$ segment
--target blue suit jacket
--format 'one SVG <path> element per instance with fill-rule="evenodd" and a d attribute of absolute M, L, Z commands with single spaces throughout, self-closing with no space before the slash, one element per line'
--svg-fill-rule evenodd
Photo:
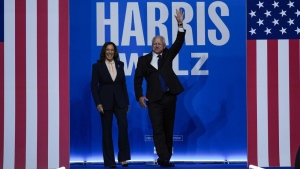
<path fill-rule="evenodd" d="M 116 61 L 115 64 L 117 72 L 117 76 L 114 82 L 111 77 L 105 62 L 98 62 L 94 64 L 93 63 L 92 71 L 92 75 L 91 88 L 94 101 L 96 106 L 99 104 L 102 104 L 104 110 L 110 110 L 113 108 L 114 102 L 114 96 L 115 98 L 116 104 L 121 108 L 126 108 L 129 104 L 129 100 L 127 88 L 126 84 L 126 80 L 124 70 L 124 63 L 120 61 Z"/>

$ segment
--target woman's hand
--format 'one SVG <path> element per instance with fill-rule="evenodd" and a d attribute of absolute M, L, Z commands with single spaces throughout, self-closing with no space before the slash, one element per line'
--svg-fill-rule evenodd
<path fill-rule="evenodd" d="M 102 104 L 98 104 L 97 107 L 98 111 L 103 114 L 104 114 L 103 108 Z"/>

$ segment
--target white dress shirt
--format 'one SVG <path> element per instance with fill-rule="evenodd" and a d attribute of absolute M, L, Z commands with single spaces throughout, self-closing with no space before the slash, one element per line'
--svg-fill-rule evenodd
<path fill-rule="evenodd" d="M 157 58 L 158 54 L 157 54 L 153 52 L 152 51 L 152 56 L 151 65 L 157 69 L 158 69 L 158 56 Z M 179 33 L 180 32 L 184 32 L 184 28 L 178 28 Z M 161 53 L 160 55 L 162 55 Z"/>

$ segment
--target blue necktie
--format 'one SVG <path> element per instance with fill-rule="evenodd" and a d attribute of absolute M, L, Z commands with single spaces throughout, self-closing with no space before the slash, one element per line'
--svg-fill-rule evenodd
<path fill-rule="evenodd" d="M 167 87 L 161 75 L 159 73 L 159 79 L 162 87 L 162 91 L 165 92 L 167 91 Z M 162 56 L 160 55 L 156 56 L 158 57 L 158 70 L 160 66 L 161 64 L 161 60 Z"/>

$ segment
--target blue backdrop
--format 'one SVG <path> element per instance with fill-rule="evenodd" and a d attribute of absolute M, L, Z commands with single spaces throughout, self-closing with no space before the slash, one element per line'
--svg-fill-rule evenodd
<path fill-rule="evenodd" d="M 138 57 L 151 51 L 151 41 L 153 36 L 160 34 L 166 37 L 167 47 L 174 41 L 177 30 L 177 25 L 174 15 L 177 8 L 182 7 L 185 13 L 184 27 L 187 31 L 185 43 L 173 64 L 173 68 L 180 79 L 185 89 L 178 97 L 174 136 L 174 153 L 171 160 L 180 161 L 217 161 L 221 160 L 238 161 L 246 161 L 247 146 L 246 137 L 246 21 L 246 0 L 233 1 L 229 0 L 217 1 L 211 0 L 199 1 L 191 0 L 184 2 L 175 0 L 147 1 L 117 0 L 113 1 L 81 0 L 70 0 L 70 93 L 71 129 L 70 134 L 71 162 L 83 161 L 94 162 L 102 162 L 102 156 L 101 127 L 99 114 L 96 109 L 90 91 L 91 72 L 92 64 L 96 62 L 99 57 L 99 52 L 104 42 L 112 41 L 117 44 L 120 55 L 120 60 L 124 61 L 131 108 L 128 115 L 130 144 L 132 157 L 132 161 L 150 161 L 155 159 L 152 137 L 151 124 L 148 117 L 147 109 L 141 109 L 134 96 L 133 79 Z M 117 127 L 114 119 L 113 127 L 115 150 L 117 152 Z"/>

